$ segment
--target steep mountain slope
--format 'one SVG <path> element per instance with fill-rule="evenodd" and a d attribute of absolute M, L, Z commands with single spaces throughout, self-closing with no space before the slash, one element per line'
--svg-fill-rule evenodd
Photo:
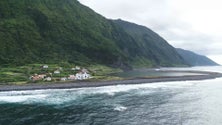
<path fill-rule="evenodd" d="M 193 52 L 186 50 L 178 48 L 176 49 L 179 54 L 184 58 L 186 62 L 190 64 L 192 66 L 214 66 L 219 65 L 213 61 L 205 56 L 199 55 Z"/>
<path fill-rule="evenodd" d="M 94 61 L 104 63 L 112 62 L 117 59 L 119 55 L 122 56 L 118 48 L 112 40 L 108 38 L 112 33 L 115 30 L 106 19 L 90 10 L 89 8 L 83 6 L 75 0 L 40 0 L 36 1 L 28 0 L 2 0 L 0 3 L 0 19 L 1 17 L 0 25 L 1 51 L 0 49 L 1 56 L 0 61 L 6 63 L 14 63 L 19 64 L 37 62 L 53 62 L 63 60 L 71 62 L 87 62 Z"/>
<path fill-rule="evenodd" d="M 66 62 L 78 64 L 85 64 L 98 63 L 121 68 L 128 68 L 132 65 L 148 64 L 148 66 L 164 66 L 183 65 L 185 64 L 182 58 L 175 52 L 173 47 L 166 43 L 163 39 L 151 32 L 147 32 L 144 36 L 137 35 L 137 37 L 131 33 L 126 31 L 125 28 L 114 22 L 106 19 L 89 8 L 82 5 L 76 0 L 0 0 L 0 64 L 15 65 L 21 65 L 29 63 L 53 63 Z"/>
<path fill-rule="evenodd" d="M 166 40 L 165 40 L 160 36 L 148 28 L 143 26 L 128 22 L 121 20 L 114 20 L 113 22 L 117 24 L 117 25 L 121 27 L 134 38 L 137 42 L 137 44 L 141 50 L 140 56 L 145 57 L 155 63 L 155 64 L 164 65 L 166 66 L 172 64 L 185 64 L 184 60 L 183 59 L 177 52 L 175 49 L 175 48 L 168 44 Z"/>

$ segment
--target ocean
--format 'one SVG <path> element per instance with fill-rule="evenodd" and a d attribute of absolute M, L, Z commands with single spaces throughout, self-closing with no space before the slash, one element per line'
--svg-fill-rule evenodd
<path fill-rule="evenodd" d="M 222 125 L 222 78 L 217 78 L 217 79 L 193 81 L 148 83 L 131 85 L 122 85 L 99 87 L 66 89 L 44 90 L 12 91 L 4 92 L 0 92 L 0 125 Z M 166 68 L 169 70 L 192 70 L 213 71 L 222 72 L 222 67 L 195 67 L 193 68 Z"/>

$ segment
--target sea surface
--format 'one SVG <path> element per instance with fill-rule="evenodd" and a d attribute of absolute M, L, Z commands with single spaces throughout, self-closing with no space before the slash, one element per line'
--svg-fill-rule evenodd
<path fill-rule="evenodd" d="M 111 75 L 120 77 L 125 78 L 132 78 L 149 77 L 163 77 L 167 76 L 165 77 L 172 76 L 182 76 L 199 75 L 205 75 L 197 72 L 187 72 L 188 69 L 189 71 L 189 69 L 181 68 L 178 69 L 174 68 L 159 68 L 157 69 L 138 69 L 130 71 L 123 72 L 111 74 Z M 193 70 L 195 69 L 190 69 L 192 71 Z"/>
<path fill-rule="evenodd" d="M 0 125 L 222 125 L 222 78 L 216 78 L 218 79 L 195 81 L 167 82 L 153 83 L 148 84 L 126 85 L 108 86 L 104 87 L 86 88 L 71 89 L 51 90 L 20 91 L 0 92 Z M 167 70 L 197 70 L 222 72 L 222 67 L 196 67 L 192 68 L 167 68 Z"/>

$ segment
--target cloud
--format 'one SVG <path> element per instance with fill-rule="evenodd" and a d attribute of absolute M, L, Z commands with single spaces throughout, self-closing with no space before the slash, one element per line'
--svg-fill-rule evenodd
<path fill-rule="evenodd" d="M 221 16 L 222 9 L 221 7 L 222 1 L 218 0 L 169 0 L 112 0 L 78 0 L 82 3 L 88 6 L 97 12 L 108 18 L 115 19 L 119 18 L 142 25 L 146 26 L 150 28 L 159 34 L 164 38 L 172 45 L 176 47 L 190 50 L 200 54 L 209 55 L 212 57 L 215 57 L 211 55 L 222 55 L 222 41 L 221 43 L 222 37 L 222 14 Z"/>

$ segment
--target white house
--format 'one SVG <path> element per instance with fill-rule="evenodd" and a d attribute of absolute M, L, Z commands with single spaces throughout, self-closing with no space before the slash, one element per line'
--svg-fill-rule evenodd
<path fill-rule="evenodd" d="M 81 68 L 78 66 L 75 67 L 76 70 L 80 70 Z"/>
<path fill-rule="evenodd" d="M 85 72 L 82 74 L 82 78 L 85 79 L 89 79 L 90 78 L 90 74 L 89 74 Z"/>
<path fill-rule="evenodd" d="M 53 79 L 50 77 L 48 77 L 43 80 L 47 81 L 51 81 Z"/>
<path fill-rule="evenodd" d="M 43 65 L 42 67 L 43 69 L 47 69 L 48 67 L 48 65 Z"/>
<path fill-rule="evenodd" d="M 83 80 L 82 73 L 83 72 L 78 72 L 80 73 L 76 73 L 76 78 L 74 79 L 79 80 Z"/>
<path fill-rule="evenodd" d="M 54 73 L 55 74 L 60 74 L 60 71 L 59 70 L 55 70 Z"/>
<path fill-rule="evenodd" d="M 63 77 L 59 80 L 64 81 L 68 80 L 67 79 L 66 77 Z"/>
<path fill-rule="evenodd" d="M 74 79 L 78 80 L 82 80 L 89 79 L 90 78 L 90 74 L 89 74 L 85 72 L 83 73 L 84 72 L 80 72 L 76 74 L 76 78 Z"/>

